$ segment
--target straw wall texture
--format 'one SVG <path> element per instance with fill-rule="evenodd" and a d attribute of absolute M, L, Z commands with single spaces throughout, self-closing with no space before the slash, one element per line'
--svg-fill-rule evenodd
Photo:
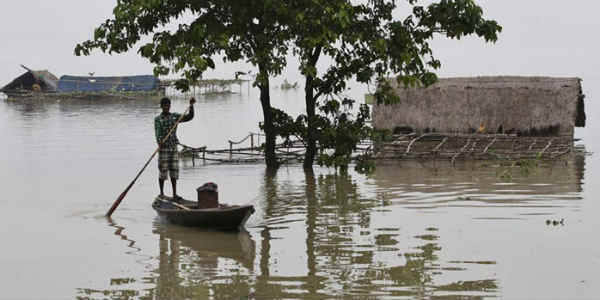
<path fill-rule="evenodd" d="M 418 132 L 471 133 L 475 131 L 483 133 L 513 132 L 522 133 L 552 128 L 555 135 L 572 135 L 576 118 L 585 120 L 582 110 L 578 113 L 577 106 L 582 100 L 580 78 L 520 77 L 475 77 L 471 78 L 446 78 L 427 88 L 405 88 L 402 83 L 398 84 L 395 79 L 389 81 L 400 99 L 398 103 L 391 105 L 373 105 L 372 115 L 374 129 L 394 129 L 400 127 L 409 127 Z"/>

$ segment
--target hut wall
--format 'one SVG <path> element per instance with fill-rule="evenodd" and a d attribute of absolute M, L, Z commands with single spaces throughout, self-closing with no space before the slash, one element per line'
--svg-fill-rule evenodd
<path fill-rule="evenodd" d="M 61 92 L 105 92 L 103 91 L 125 92 L 153 91 L 158 89 L 160 81 L 155 76 L 151 75 L 124 76 L 120 77 L 91 77 L 63 75 L 58 82 L 58 91 Z"/>
<path fill-rule="evenodd" d="M 426 88 L 406 88 L 402 83 L 398 84 L 395 79 L 389 82 L 401 100 L 393 105 L 375 104 L 372 111 L 374 129 L 393 129 L 401 127 L 408 127 L 418 132 L 471 133 L 483 129 L 484 133 L 512 132 L 519 133 L 540 133 L 550 129 L 552 135 L 572 135 L 576 119 L 585 118 L 582 111 L 577 109 L 578 103 L 582 99 L 580 78 L 518 77 L 476 77 L 472 78 L 452 78 L 440 79 L 438 83 Z"/>

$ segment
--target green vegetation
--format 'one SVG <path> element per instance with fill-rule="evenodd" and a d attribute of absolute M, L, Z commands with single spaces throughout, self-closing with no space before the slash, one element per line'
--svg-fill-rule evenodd
<path fill-rule="evenodd" d="M 306 115 L 301 116 L 295 121 L 300 127 L 297 133 L 307 144 L 303 167 L 311 169 L 315 156 L 319 165 L 347 168 L 351 154 L 356 151 L 359 142 L 370 137 L 372 133 L 368 125 L 369 109 L 366 104 L 359 105 L 358 112 L 352 108 L 356 100 L 340 95 L 347 87 L 347 82 L 353 78 L 361 83 L 374 83 L 382 85 L 374 96 L 378 102 L 393 102 L 394 97 L 387 85 L 386 78 L 394 76 L 406 84 L 421 83 L 427 85 L 434 83 L 438 78 L 430 71 L 440 67 L 441 63 L 433 57 L 429 42 L 437 34 L 458 39 L 466 35 L 474 34 L 488 41 L 495 41 L 501 28 L 496 22 L 483 19 L 483 10 L 471 0 L 443 1 L 426 6 L 418 5 L 416 0 L 408 0 L 401 6 L 400 1 L 375 1 L 363 3 L 341 0 L 313 0 L 309 1 L 292 1 L 291 9 L 296 10 L 291 16 L 290 30 L 293 37 L 293 53 L 300 58 L 300 70 L 305 78 Z M 361 172 L 370 172 L 374 169 L 368 157 L 360 157 L 356 169 Z M 409 12 L 407 17 L 400 19 L 394 17 L 394 10 Z M 319 61 L 326 59 L 332 62 L 327 68 L 319 69 Z"/>
<path fill-rule="evenodd" d="M 284 81 L 280 86 L 281 89 L 285 90 L 292 89 L 296 89 L 298 87 L 298 83 L 296 82 L 295 82 L 292 84 L 287 81 L 287 79 L 284 79 Z"/>
<path fill-rule="evenodd" d="M 395 99 L 385 78 L 394 77 L 408 85 L 430 85 L 438 79 L 432 71 L 442 65 L 433 55 L 429 42 L 436 35 L 459 39 L 470 34 L 494 42 L 502 28 L 494 21 L 484 19 L 482 9 L 471 0 L 444 0 L 426 6 L 420 5 L 418 0 L 353 2 L 349 0 L 258 0 L 242 1 L 232 0 L 180 1 L 170 0 L 156 1 L 124 0 L 118 2 L 113 12 L 114 16 L 95 29 L 93 39 L 77 45 L 74 52 L 78 55 L 89 55 L 91 50 L 96 49 L 110 53 L 121 53 L 133 48 L 145 35 L 152 35 L 152 41 L 140 47 L 137 52 L 155 64 L 155 75 L 183 74 L 184 79 L 176 81 L 176 88 L 186 92 L 191 84 L 200 79 L 206 70 L 216 68 L 215 57 L 221 57 L 226 62 L 247 61 L 259 69 L 254 83 L 259 89 L 264 121 L 260 123 L 266 135 L 265 156 L 267 167 L 276 169 L 275 143 L 277 135 L 301 137 L 306 146 L 304 168 L 311 168 L 316 159 L 317 164 L 346 169 L 359 142 L 372 136 L 368 125 L 369 107 L 364 104 L 354 110 L 356 100 L 341 95 L 352 77 L 360 83 L 380 85 L 374 96 L 378 103 L 390 103 Z M 293 120 L 283 111 L 273 110 L 270 101 L 270 78 L 281 73 L 287 63 L 286 56 L 291 53 L 300 59 L 300 70 L 305 79 L 306 114 Z M 319 62 L 326 59 L 332 62 L 327 68 L 319 69 Z M 176 30 L 166 30 L 165 26 L 180 22 Z M 400 10 L 405 17 L 400 19 L 393 15 Z M 363 171 L 372 170 L 372 165 L 358 168 Z"/>
<path fill-rule="evenodd" d="M 490 280 L 466 281 L 460 281 L 445 285 L 437 287 L 436 286 L 436 290 L 441 291 L 467 291 L 471 292 L 476 291 L 486 292 L 491 291 L 497 291 L 498 287 L 496 280 L 488 279 Z"/>
<path fill-rule="evenodd" d="M 505 180 L 512 180 L 514 175 L 513 176 L 513 171 L 517 169 L 522 177 L 526 177 L 537 172 L 541 164 L 542 153 L 538 152 L 535 157 L 527 158 L 522 158 L 513 160 L 502 156 L 490 151 L 490 153 L 495 159 L 498 163 L 498 167 L 496 173 L 496 177 Z"/>
<path fill-rule="evenodd" d="M 374 104 L 374 98 L 375 100 L 374 94 L 370 93 L 366 93 L 368 94 L 365 94 L 365 104 L 371 105 Z"/>
<path fill-rule="evenodd" d="M 274 169 L 278 165 L 275 154 L 276 133 L 273 128 L 269 88 L 270 78 L 281 73 L 286 63 L 290 33 L 287 26 L 289 11 L 283 1 L 251 0 L 247 1 L 227 0 L 209 0 L 205 1 L 179 0 L 150 1 L 124 0 L 118 2 L 113 11 L 113 18 L 106 21 L 95 29 L 93 38 L 75 46 L 75 55 L 88 55 L 95 49 L 110 53 L 123 53 L 134 47 L 144 36 L 152 35 L 152 41 L 143 45 L 138 49 L 138 53 L 155 64 L 154 75 L 182 74 L 183 78 L 175 83 L 175 87 L 183 92 L 189 90 L 190 84 L 200 79 L 206 70 L 216 68 L 215 58 L 222 57 L 224 62 L 246 61 L 255 66 L 259 71 L 253 84 L 259 88 L 264 120 L 263 125 L 266 137 L 265 156 L 267 166 Z M 179 23 L 176 30 L 164 29 L 169 25 Z M 188 16 L 192 17 L 190 22 Z"/>
<path fill-rule="evenodd" d="M 249 80 L 237 79 L 202 79 L 190 83 L 190 88 L 199 88 L 202 94 L 223 94 L 232 93 L 231 88 L 232 85 L 242 85 L 242 83 Z M 174 85 L 179 80 L 161 80 L 161 85 Z"/>

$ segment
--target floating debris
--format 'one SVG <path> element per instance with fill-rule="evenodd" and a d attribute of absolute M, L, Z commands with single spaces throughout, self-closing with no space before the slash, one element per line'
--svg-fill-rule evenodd
<path fill-rule="evenodd" d="M 559 222 L 559 220 L 552 220 L 550 219 L 546 220 L 546 225 L 558 226 L 559 225 L 564 225 L 564 218 L 561 218 Z"/>

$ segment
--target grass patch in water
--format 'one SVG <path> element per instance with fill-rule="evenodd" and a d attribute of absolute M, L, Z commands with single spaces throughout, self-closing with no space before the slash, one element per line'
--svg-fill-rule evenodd
<path fill-rule="evenodd" d="M 492 291 L 497 290 L 498 287 L 495 280 L 480 280 L 476 281 L 460 281 L 446 285 L 436 287 L 436 290 L 441 291 Z"/>

